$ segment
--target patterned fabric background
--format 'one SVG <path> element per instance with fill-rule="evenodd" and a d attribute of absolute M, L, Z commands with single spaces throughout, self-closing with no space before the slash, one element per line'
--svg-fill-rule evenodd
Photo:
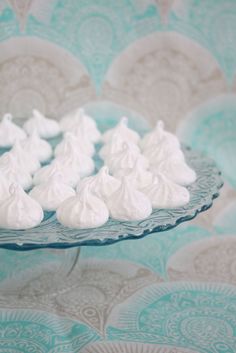
<path fill-rule="evenodd" d="M 9 111 L 19 118 L 27 117 L 34 106 L 56 119 L 79 105 L 84 107 L 98 119 L 108 118 L 114 121 L 123 114 L 137 120 L 138 124 L 153 126 L 158 119 L 163 119 L 170 130 L 177 132 L 182 141 L 214 158 L 223 173 L 225 184 L 212 209 L 171 231 L 151 235 L 144 239 L 133 241 L 126 241 L 110 246 L 98 248 L 82 248 L 77 266 L 57 294 L 40 295 L 43 286 L 51 289 L 57 274 L 67 270 L 67 263 L 77 256 L 76 250 L 61 251 L 41 250 L 22 253 L 0 250 L 0 352 L 7 353 L 25 352 L 46 353 L 66 352 L 99 353 L 236 353 L 236 157 L 236 0 L 0 0 L 0 115 Z M 18 295 L 4 295 L 4 291 L 17 291 Z"/>

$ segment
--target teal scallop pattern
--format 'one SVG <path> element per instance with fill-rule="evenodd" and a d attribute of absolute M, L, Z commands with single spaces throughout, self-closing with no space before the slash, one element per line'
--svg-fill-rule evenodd
<path fill-rule="evenodd" d="M 58 0 L 55 4 L 48 23 L 44 23 L 37 18 L 37 14 L 32 14 L 29 16 L 26 28 L 26 34 L 40 37 L 56 43 L 62 46 L 74 54 L 85 66 L 92 77 L 97 87 L 100 87 L 106 72 L 114 57 L 132 42 L 138 38 L 161 28 L 157 7 L 149 1 L 139 2 L 127 0 L 115 1 L 117 0 L 100 0 L 95 2 L 94 0 L 81 0 L 83 1 L 72 0 L 68 1 Z"/>
<path fill-rule="evenodd" d="M 19 25 L 15 14 L 11 7 L 10 7 L 8 2 L 5 0 L 0 0 L 0 42 L 9 38 L 13 36 L 18 36 L 20 33 L 19 29 Z"/>
<path fill-rule="evenodd" d="M 180 283 L 176 284 L 170 284 L 153 285 L 140 291 L 122 305 L 114 309 L 109 322 L 110 326 L 107 327 L 107 337 L 111 340 L 116 340 L 133 341 L 185 347 L 198 351 L 200 353 L 235 353 L 236 349 L 236 289 L 230 286 L 203 284 Z"/>
<path fill-rule="evenodd" d="M 209 101 L 188 115 L 179 128 L 179 133 L 181 140 L 193 148 L 204 152 L 215 160 L 223 174 L 232 187 L 236 188 L 236 160 L 235 156 L 236 146 L 236 95 L 229 95 L 227 96 L 221 96 Z"/>
<path fill-rule="evenodd" d="M 7 1 L 1 0 L 0 5 L 0 41 L 13 36 L 25 35 L 40 37 L 64 47 L 72 53 L 84 64 L 99 89 L 102 83 L 107 70 L 114 58 L 130 44 L 136 40 L 155 31 L 175 31 L 193 39 L 209 50 L 219 63 L 227 78 L 229 83 L 233 81 L 236 69 L 236 4 L 234 0 L 209 0 L 205 1 L 189 0 L 180 0 L 167 8 L 167 25 L 161 17 L 161 2 L 130 0 L 100 0 L 95 2 L 94 0 L 71 1 L 57 0 L 39 1 L 38 8 L 31 10 L 26 14 L 25 24 L 20 32 L 20 21 L 17 15 Z"/>
<path fill-rule="evenodd" d="M 99 340 L 99 336 L 90 328 L 84 324 L 60 317 L 49 313 L 31 310 L 6 310 L 0 309 L 0 352 L 23 353 L 57 353 L 61 352 L 66 353 L 78 352 L 83 347 L 89 343 Z"/>
<path fill-rule="evenodd" d="M 134 240 L 129 240 L 105 247 L 82 247 L 80 255 L 81 258 L 90 258 L 113 259 L 121 259 L 131 261 L 142 265 L 149 268 L 160 275 L 163 278 L 167 278 L 166 267 L 168 260 L 178 249 L 187 244 L 203 238 L 209 237 L 210 233 L 206 230 L 200 227 L 192 225 L 180 225 L 176 228 L 167 232 L 150 234 L 147 238 L 145 238 L 133 241 Z"/>
<path fill-rule="evenodd" d="M 169 18 L 169 23 L 168 30 L 179 32 L 188 37 L 189 37 L 198 42 L 209 50 L 219 63 L 229 83 L 232 83 L 235 76 L 236 70 L 236 2 L 233 0 L 209 0 L 205 1 L 197 0 L 179 0 L 174 8 L 170 11 Z"/>

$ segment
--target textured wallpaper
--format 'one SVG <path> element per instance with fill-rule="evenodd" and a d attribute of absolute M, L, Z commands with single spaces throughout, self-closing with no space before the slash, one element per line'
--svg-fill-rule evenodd
<path fill-rule="evenodd" d="M 153 235 L 138 241 L 127 241 L 107 247 L 82 249 L 79 269 L 74 278 L 79 285 L 68 293 L 61 293 L 54 297 L 37 299 L 37 304 L 22 295 L 18 301 L 0 297 L 0 352 L 31 352 L 134 353 L 236 353 L 236 169 L 236 0 L 0 0 L 0 115 L 8 111 L 18 118 L 26 118 L 35 107 L 56 119 L 77 106 L 84 106 L 97 120 L 106 119 L 114 122 L 124 113 L 140 127 L 153 126 L 158 119 L 163 119 L 167 127 L 178 134 L 182 141 L 214 158 L 222 172 L 225 184 L 212 209 L 200 215 L 194 220 L 171 231 Z M 24 256 L 1 250 L 2 267 L 0 271 L 0 288 L 9 285 L 9 280 L 17 276 L 22 280 L 22 275 L 29 266 L 42 267 L 46 260 L 57 266 L 58 257 L 46 252 L 37 256 L 31 252 Z M 33 290 L 35 283 L 24 284 L 23 294 Z M 13 272 L 17 265 L 18 273 Z"/>

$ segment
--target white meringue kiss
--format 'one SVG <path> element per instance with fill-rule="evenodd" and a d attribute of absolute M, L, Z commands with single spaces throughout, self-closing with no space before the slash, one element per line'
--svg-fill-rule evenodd
<path fill-rule="evenodd" d="M 137 189 L 141 191 L 142 189 L 143 188 L 147 186 L 151 183 L 153 178 L 153 174 L 148 170 L 143 168 L 143 167 L 139 160 L 137 160 L 135 164 L 133 169 L 125 176 L 126 180 L 130 183 Z"/>
<path fill-rule="evenodd" d="M 92 142 L 97 143 L 101 138 L 101 134 L 97 127 L 96 122 L 89 116 L 85 113 L 84 109 L 80 108 L 70 113 L 61 119 L 60 124 L 62 130 L 65 131 L 69 131 L 74 132 L 75 128 L 83 135 L 85 134 L 88 139 Z"/>
<path fill-rule="evenodd" d="M 69 144 L 70 145 L 72 145 L 74 150 L 79 153 L 80 152 L 90 157 L 92 157 L 95 153 L 95 148 L 92 142 L 91 142 L 82 135 L 77 137 L 74 133 L 70 132 L 66 132 L 64 135 L 63 140 L 57 145 L 55 149 L 54 154 L 56 157 L 61 155 L 67 153 L 69 147 L 70 150 Z"/>
<path fill-rule="evenodd" d="M 161 173 L 174 182 L 180 185 L 185 186 L 189 185 L 196 181 L 197 175 L 196 177 L 196 172 L 188 166 L 184 160 L 178 158 L 172 157 L 174 158 L 169 158 L 159 163 L 160 164 L 152 165 L 151 168 L 152 172 L 155 174 Z"/>
<path fill-rule="evenodd" d="M 30 191 L 29 195 L 39 203 L 45 211 L 55 211 L 60 205 L 64 201 L 70 197 L 75 196 L 75 192 L 73 188 L 66 184 L 61 180 L 63 179 L 62 175 L 55 175 L 46 182 L 36 186 Z"/>
<path fill-rule="evenodd" d="M 91 228 L 99 227 L 106 223 L 109 217 L 109 213 L 107 207 L 104 202 L 94 195 L 89 189 L 89 185 L 85 185 L 76 196 L 70 198 L 63 202 L 58 208 L 56 213 L 58 221 L 66 227 L 78 229 Z"/>
<path fill-rule="evenodd" d="M 170 144 L 166 141 L 164 141 L 159 144 L 152 147 L 150 147 L 144 151 L 143 150 L 143 155 L 149 160 L 150 164 L 154 165 L 158 164 L 164 160 L 166 160 L 169 158 L 173 158 L 171 157 L 177 158 L 183 161 L 185 160 L 184 155 L 180 148 L 177 148 Z"/>
<path fill-rule="evenodd" d="M 11 150 L 10 151 L 12 155 L 16 158 L 17 162 L 23 169 L 27 170 L 30 174 L 34 174 L 37 170 L 39 170 L 41 166 L 39 161 L 37 157 L 33 154 L 32 155 L 31 150 L 27 150 L 23 148 L 20 142 L 21 141 L 16 141 Z"/>
<path fill-rule="evenodd" d="M 121 151 L 123 148 L 124 143 L 125 143 L 137 153 L 137 154 L 140 153 L 140 150 L 138 146 L 132 142 L 131 141 L 127 141 L 118 133 L 114 133 L 113 136 L 112 140 L 111 140 L 107 143 L 104 145 L 102 147 L 99 152 L 99 156 L 104 160 L 109 160 L 115 154 Z"/>
<path fill-rule="evenodd" d="M 75 187 L 79 181 L 80 179 L 79 172 L 78 168 L 75 167 L 71 165 L 66 167 L 59 160 L 55 160 L 50 164 L 43 167 L 35 173 L 33 180 L 34 185 L 36 185 L 47 182 L 50 178 L 56 175 L 60 174 L 62 179 L 63 183 L 70 185 L 71 187 Z"/>
<path fill-rule="evenodd" d="M 47 162 L 51 158 L 53 153 L 51 145 L 46 141 L 40 138 L 36 130 L 34 130 L 29 137 L 22 141 L 21 142 L 22 147 L 25 151 L 29 151 L 34 155 L 36 156 L 38 160 L 42 163 Z"/>
<path fill-rule="evenodd" d="M 187 204 L 190 199 L 190 195 L 188 190 L 184 187 L 177 184 L 173 182 L 165 176 L 161 174 L 154 177 L 152 183 L 148 186 L 142 190 L 148 197 L 151 201 L 153 208 L 171 208 L 169 209 L 181 207 Z"/>
<path fill-rule="evenodd" d="M 140 139 L 140 138 L 139 134 L 135 131 L 129 128 L 128 127 L 128 119 L 125 117 L 123 117 L 117 125 L 113 128 L 108 130 L 103 134 L 102 138 L 103 142 L 107 143 L 113 139 L 114 134 L 119 133 L 122 138 L 126 141 L 130 141 L 136 144 L 137 144 Z"/>
<path fill-rule="evenodd" d="M 76 150 L 73 144 L 70 140 L 68 140 L 66 152 L 57 157 L 54 161 L 58 161 L 65 167 L 63 168 L 67 168 L 71 170 L 75 170 L 76 173 L 79 172 L 80 177 L 84 177 L 92 174 L 95 169 L 95 165 L 93 159 L 87 155 L 84 154 Z"/>
<path fill-rule="evenodd" d="M 21 186 L 16 184 L 12 184 L 10 188 L 10 196 L 6 199 L 0 204 L 0 227 L 8 229 L 20 230 L 27 229 L 35 227 L 40 224 L 44 216 L 42 208 L 38 203 L 25 193 Z"/>
<path fill-rule="evenodd" d="M 164 130 L 164 122 L 160 120 L 156 124 L 155 129 L 150 132 L 146 134 L 145 135 L 139 143 L 142 150 L 145 150 L 161 143 L 164 143 L 168 141 L 169 145 L 170 144 L 175 148 L 180 148 L 180 143 L 177 137 L 173 134 Z"/>
<path fill-rule="evenodd" d="M 108 201 L 107 204 L 112 218 L 123 221 L 142 220 L 146 218 L 151 214 L 152 210 L 151 202 L 146 195 L 134 188 L 132 184 L 128 181 L 123 178 L 121 185 L 117 191 L 113 193 L 113 194 Z"/>
<path fill-rule="evenodd" d="M 57 136 L 61 133 L 61 130 L 58 122 L 52 119 L 47 118 L 42 114 L 38 111 L 34 109 L 33 112 L 33 116 L 24 123 L 23 127 L 28 134 L 32 134 L 36 129 L 36 131 L 40 137 L 48 139 Z"/>
<path fill-rule="evenodd" d="M 20 184 L 23 188 L 24 190 L 28 190 L 32 185 L 32 178 L 29 172 L 20 166 L 15 156 L 10 152 L 5 152 L 0 158 L 0 170 L 11 183 L 16 183 Z"/>
<path fill-rule="evenodd" d="M 116 153 L 108 160 L 106 160 L 106 162 L 109 167 L 109 168 L 114 175 L 118 177 L 121 177 L 128 174 L 138 161 L 140 165 L 141 166 L 145 169 L 147 169 L 149 165 L 149 164 L 148 160 L 129 145 L 125 142 L 121 151 Z"/>
<path fill-rule="evenodd" d="M 12 118 L 13 119 L 11 114 L 5 114 L 3 117 L 2 121 L 0 123 L 0 147 L 10 147 L 18 140 L 22 140 L 26 138 L 26 134 L 23 129 L 18 126 L 14 123 L 12 122 Z"/>
<path fill-rule="evenodd" d="M 80 189 L 84 187 L 84 185 L 89 184 L 89 188 L 92 193 L 103 200 L 105 203 L 113 193 L 119 188 L 120 184 L 121 184 L 119 180 L 109 174 L 109 170 L 107 166 L 103 166 L 97 174 L 83 179 L 79 183 L 77 187 L 77 192 L 80 192 Z"/>

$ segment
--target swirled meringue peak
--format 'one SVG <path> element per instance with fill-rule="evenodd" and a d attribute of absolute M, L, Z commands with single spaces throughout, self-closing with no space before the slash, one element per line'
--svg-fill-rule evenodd
<path fill-rule="evenodd" d="M 89 185 L 90 191 L 105 202 L 106 202 L 113 193 L 119 188 L 120 184 L 121 184 L 119 180 L 109 174 L 109 169 L 107 166 L 103 166 L 96 175 L 92 176 L 82 179 L 79 183 L 77 187 L 77 192 L 80 192 L 80 189 L 84 187 L 84 185 L 88 183 Z"/>
<path fill-rule="evenodd" d="M 143 150 L 143 155 L 149 160 L 150 164 L 156 165 L 165 160 L 173 157 L 183 161 L 185 160 L 184 155 L 180 148 L 177 148 L 172 145 L 174 144 L 168 143 L 170 142 L 163 140 L 165 141 L 158 144 L 148 148 L 144 151 Z"/>
<path fill-rule="evenodd" d="M 153 208 L 171 208 L 169 209 L 181 207 L 187 204 L 190 199 L 190 195 L 188 190 L 184 187 L 177 184 L 173 182 L 164 175 L 160 173 L 154 177 L 152 182 L 146 187 L 141 190 L 146 194 L 151 201 Z"/>
<path fill-rule="evenodd" d="M 32 154 L 36 156 L 38 160 L 42 163 L 47 162 L 51 158 L 53 153 L 51 145 L 45 140 L 41 139 L 38 134 L 36 129 L 32 131 L 32 133 L 25 140 L 21 141 L 22 148 L 26 151 L 31 151 Z"/>
<path fill-rule="evenodd" d="M 94 172 L 95 168 L 95 165 L 93 159 L 87 155 L 82 153 L 77 150 L 76 149 L 73 144 L 69 139 L 67 142 L 67 150 L 62 154 L 55 159 L 55 161 L 59 161 L 64 167 L 73 170 L 78 171 L 80 176 L 83 177 L 90 175 Z"/>
<path fill-rule="evenodd" d="M 109 217 L 109 212 L 105 203 L 91 192 L 89 184 L 85 184 L 83 188 L 82 187 L 77 195 L 66 200 L 59 206 L 56 213 L 58 221 L 65 226 L 76 229 L 92 228 L 99 227 L 106 223 Z"/>
<path fill-rule="evenodd" d="M 150 166 L 152 171 L 155 174 L 161 173 L 174 182 L 180 185 L 186 186 L 191 184 L 196 181 L 197 175 L 196 177 L 196 172 L 191 168 L 188 166 L 184 160 L 177 158 L 173 157 L 162 161 L 158 164 Z"/>
<path fill-rule="evenodd" d="M 177 137 L 173 134 L 164 130 L 164 122 L 160 120 L 156 123 L 156 124 L 155 128 L 150 132 L 145 135 L 140 142 L 140 146 L 143 151 L 156 145 L 158 145 L 161 143 L 165 143 L 167 142 L 175 148 L 180 148 L 180 143 Z"/>
<path fill-rule="evenodd" d="M 96 123 L 93 118 L 86 114 L 84 109 L 83 108 L 79 108 L 75 110 L 71 112 L 70 112 L 63 117 L 62 118 L 59 123 L 61 123 L 60 124 L 62 131 L 73 131 L 75 127 L 81 124 L 81 120 L 82 118 L 84 119 L 83 124 L 86 124 L 85 128 L 90 129 L 96 128 Z"/>
<path fill-rule="evenodd" d="M 69 147 L 67 146 L 72 145 L 73 145 L 74 151 L 75 149 L 78 153 L 80 152 L 90 157 L 92 157 L 95 153 L 95 148 L 93 144 L 93 143 L 86 139 L 83 135 L 77 137 L 74 133 L 70 132 L 66 132 L 63 139 L 56 147 L 54 153 L 56 157 L 61 155 L 67 153 Z"/>
<path fill-rule="evenodd" d="M 119 132 L 116 132 L 113 134 L 113 138 L 107 143 L 103 145 L 99 152 L 99 156 L 104 160 L 110 159 L 112 156 L 123 149 L 123 144 L 126 143 L 127 145 L 138 153 L 140 153 L 140 150 L 138 146 L 134 143 L 130 141 L 126 141 L 120 134 Z"/>
<path fill-rule="evenodd" d="M 145 194 L 139 191 L 125 178 L 123 178 L 120 186 L 117 191 L 115 191 L 109 199 L 107 203 L 110 213 L 112 218 L 123 221 L 135 221 L 142 220 L 146 218 L 151 214 L 152 210 L 151 202 Z"/>
<path fill-rule="evenodd" d="M 35 173 L 33 180 L 34 185 L 36 185 L 47 182 L 49 178 L 59 174 L 63 176 L 61 178 L 63 182 L 64 183 L 70 185 L 71 187 L 75 187 L 79 181 L 80 178 L 78 166 L 77 168 L 76 165 L 68 164 L 67 166 L 63 165 L 63 161 L 56 159 L 52 162 L 52 163 L 43 167 Z"/>
<path fill-rule="evenodd" d="M 83 135 L 87 137 L 91 142 L 95 143 L 99 142 L 101 138 L 101 134 L 97 127 L 95 120 L 89 116 L 85 113 L 84 109 L 80 108 L 75 111 L 68 114 L 64 117 L 61 119 L 60 124 L 61 128 L 64 132 L 69 131 L 74 132 L 75 127 L 82 135 Z"/>
<path fill-rule="evenodd" d="M 61 133 L 61 130 L 58 122 L 52 119 L 47 118 L 37 110 L 35 108 L 33 111 L 33 116 L 24 123 L 23 127 L 28 134 L 30 134 L 35 130 L 36 130 L 39 136 L 46 139 L 51 138 L 57 136 Z"/>
<path fill-rule="evenodd" d="M 1 170 L 0 172 L 0 202 L 2 202 L 2 201 L 10 196 L 10 187 L 11 183 L 7 178 L 2 172 Z"/>
<path fill-rule="evenodd" d="M 84 136 L 90 141 L 94 143 L 98 143 L 101 139 L 101 134 L 97 127 L 96 122 L 91 118 L 83 113 L 81 116 L 79 121 L 77 125 L 73 127 L 73 131 L 75 127 L 78 135 L 79 133 Z"/>
<path fill-rule="evenodd" d="M 30 192 L 29 195 L 39 203 L 45 211 L 55 211 L 60 205 L 64 201 L 70 197 L 75 196 L 75 191 L 72 187 L 68 185 L 63 182 L 63 175 L 59 174 L 56 174 L 47 181 L 34 187 Z"/>
<path fill-rule="evenodd" d="M 149 165 L 148 161 L 144 156 L 139 153 L 138 154 L 136 149 L 135 149 L 125 142 L 123 144 L 122 150 L 113 155 L 110 159 L 106 160 L 106 162 L 109 167 L 111 171 L 115 176 L 120 177 L 125 175 L 128 174 L 135 165 L 138 159 L 140 166 L 141 166 L 145 169 L 147 169 Z"/>
<path fill-rule="evenodd" d="M 0 227 L 2 228 L 20 230 L 27 229 L 35 227 L 40 224 L 44 216 L 42 208 L 39 203 L 26 194 L 20 185 L 16 184 L 12 184 L 10 188 L 10 196 L 6 199 L 0 204 Z"/>
<path fill-rule="evenodd" d="M 132 184 L 135 188 L 141 191 L 142 189 L 143 188 L 147 186 L 151 183 L 153 178 L 153 174 L 148 170 L 143 168 L 142 164 L 141 164 L 139 159 L 138 158 L 132 170 L 125 176 L 126 180 Z"/>
<path fill-rule="evenodd" d="M 0 147 L 4 148 L 5 147 L 11 147 L 17 140 L 21 140 L 25 139 L 27 135 L 26 134 L 23 129 L 18 126 L 12 121 L 13 119 L 11 114 L 8 113 L 3 116 L 1 123 L 0 121 Z"/>
<path fill-rule="evenodd" d="M 20 142 L 21 141 L 16 141 L 10 152 L 13 154 L 16 159 L 18 163 L 23 169 L 27 170 L 30 174 L 34 174 L 37 170 L 39 170 L 41 166 L 39 161 L 37 157 L 32 153 L 31 154 L 31 150 L 27 150 L 23 148 Z"/>
<path fill-rule="evenodd" d="M 135 131 L 129 128 L 128 125 L 128 119 L 127 117 L 123 117 L 117 125 L 113 128 L 108 130 L 103 134 L 102 138 L 103 142 L 107 143 L 108 142 L 112 140 L 115 133 L 119 133 L 122 138 L 126 141 L 130 141 L 136 144 L 139 142 L 140 138 L 139 134 Z"/>
<path fill-rule="evenodd" d="M 23 188 L 25 190 L 29 190 L 32 185 L 32 178 L 29 172 L 22 167 L 17 160 L 17 158 L 10 152 L 5 152 L 0 158 L 0 170 L 11 183 L 16 183 L 20 184 Z"/>

